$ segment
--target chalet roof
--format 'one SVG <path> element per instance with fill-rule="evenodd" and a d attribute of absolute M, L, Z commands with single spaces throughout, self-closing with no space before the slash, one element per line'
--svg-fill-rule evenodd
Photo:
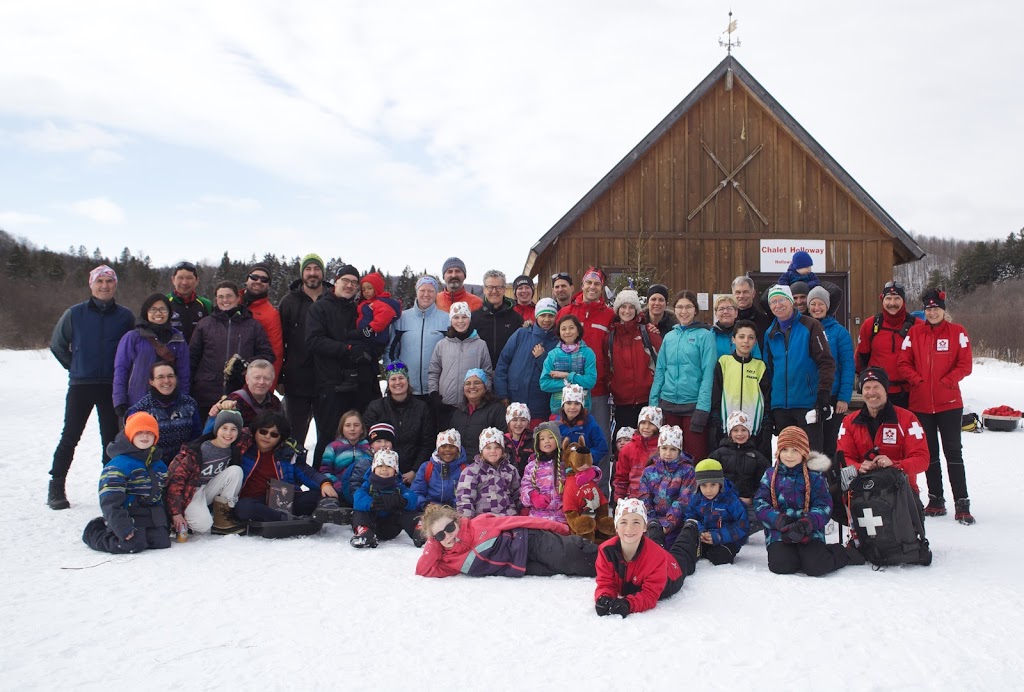
<path fill-rule="evenodd" d="M 731 54 L 723 60 L 645 137 L 540 239 L 531 249 L 527 273 L 537 258 L 618 180 L 720 80 L 731 70 L 735 78 L 741 81 L 746 87 L 841 185 L 897 240 L 911 258 L 920 259 L 926 254 L 912 238 L 775 99 Z"/>

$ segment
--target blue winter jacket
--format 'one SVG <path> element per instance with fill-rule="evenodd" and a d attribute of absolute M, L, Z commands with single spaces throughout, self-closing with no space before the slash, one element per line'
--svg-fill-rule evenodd
<path fill-rule="evenodd" d="M 781 540 L 781 532 L 776 526 L 780 514 L 784 514 L 795 520 L 808 516 L 814 529 L 810 539 L 825 542 L 824 529 L 831 516 L 833 503 L 823 471 L 830 467 L 831 461 L 824 455 L 812 451 L 807 463 L 808 475 L 811 485 L 809 512 L 803 512 L 806 486 L 802 464 L 791 469 L 780 463 L 767 470 L 761 481 L 760 487 L 753 500 L 756 515 L 766 529 L 766 546 Z M 777 507 L 772 505 L 771 486 L 775 475 L 779 475 L 776 486 Z"/>
<path fill-rule="evenodd" d="M 166 464 L 157 454 L 157 448 L 142 450 L 136 448 L 121 431 L 106 448 L 111 460 L 103 467 L 98 484 L 99 502 L 106 526 L 122 540 L 138 528 L 165 527 L 169 525 L 167 512 L 164 501 L 168 469 Z"/>
<path fill-rule="evenodd" d="M 697 520 L 700 532 L 709 532 L 712 538 L 712 545 L 732 544 L 741 545 L 746 543 L 750 530 L 747 508 L 741 501 L 732 483 L 726 479 L 718 495 L 713 499 L 706 498 L 700 490 L 699 485 L 693 492 L 683 518 Z"/>
<path fill-rule="evenodd" d="M 815 407 L 819 393 L 831 396 L 835 370 L 835 365 L 822 324 L 809 316 L 800 316 L 786 332 L 779 325 L 778 319 L 774 319 L 765 336 L 765 363 L 772 374 L 771 403 L 772 409 L 809 409 Z"/>
<path fill-rule="evenodd" d="M 547 354 L 558 345 L 558 338 L 553 329 L 545 330 L 535 323 L 529 327 L 517 330 L 511 337 L 499 355 L 494 374 L 494 391 L 498 398 L 526 404 L 534 417 L 544 418 L 548 415 L 551 399 L 551 395 L 540 388 L 540 379 Z M 539 343 L 545 352 L 536 358 L 532 352 Z"/>
<path fill-rule="evenodd" d="M 418 509 L 423 509 L 427 504 L 433 502 L 455 506 L 455 493 L 461 474 L 467 463 L 465 450 L 461 450 L 458 458 L 448 463 L 443 462 L 438 459 L 436 451 L 426 463 L 421 464 L 411 485 L 411 489 L 418 496 Z"/>
<path fill-rule="evenodd" d="M 124 335 L 135 326 L 135 317 L 129 310 L 113 301 L 104 306 L 93 298 L 75 305 L 65 311 L 55 327 L 51 336 L 50 349 L 54 356 L 69 373 L 69 384 L 112 384 L 114 376 L 114 363 L 119 342 Z"/>
<path fill-rule="evenodd" d="M 695 404 L 695 408 L 710 413 L 715 365 L 718 357 L 715 338 L 706 324 L 694 322 L 689 325 L 677 325 L 665 336 L 659 353 L 649 400 L 650 406 L 661 406 L 661 400 L 674 404 Z"/>
<path fill-rule="evenodd" d="M 587 446 L 592 454 L 593 466 L 597 468 L 608 454 L 609 450 L 608 442 L 604 433 L 592 414 L 587 413 L 586 418 L 582 421 L 577 421 L 576 425 L 567 425 L 563 416 L 557 420 L 562 438 L 570 437 L 572 441 L 577 441 L 579 436 L 583 434 Z"/>
<path fill-rule="evenodd" d="M 394 361 L 402 361 L 409 369 L 409 381 L 413 394 L 418 396 L 429 394 L 428 375 L 430 360 L 436 345 L 445 336 L 450 324 L 449 314 L 432 305 L 422 311 L 415 302 L 412 307 L 404 310 L 393 327 L 391 340 L 384 354 L 384 366 Z"/>
<path fill-rule="evenodd" d="M 833 317 L 827 316 L 821 323 L 829 342 L 829 346 L 836 365 L 836 372 L 831 393 L 838 401 L 851 402 L 855 375 L 855 359 L 853 343 L 850 333 Z"/>
<path fill-rule="evenodd" d="M 367 512 L 376 512 L 378 516 L 385 517 L 391 514 L 387 511 L 377 511 L 372 508 L 372 502 L 379 492 L 372 484 L 368 473 L 366 478 L 355 494 L 353 502 L 353 508 L 358 511 Z M 397 486 L 393 490 L 384 491 L 388 494 L 400 493 L 405 501 L 403 509 L 407 511 L 417 510 L 418 504 L 418 496 L 399 479 Z"/>

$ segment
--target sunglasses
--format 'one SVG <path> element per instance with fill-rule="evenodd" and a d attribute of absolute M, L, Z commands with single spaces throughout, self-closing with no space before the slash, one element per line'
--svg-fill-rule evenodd
<path fill-rule="evenodd" d="M 554 282 L 561 279 L 566 281 L 572 285 L 572 278 L 570 274 L 566 272 L 560 272 L 551 275 L 551 281 Z"/>
<path fill-rule="evenodd" d="M 277 439 L 281 437 L 281 433 L 275 430 L 273 431 L 268 429 L 262 428 L 257 430 L 258 434 L 269 437 L 272 439 Z"/>
<path fill-rule="evenodd" d="M 447 534 L 452 533 L 456 531 L 456 523 L 453 521 L 447 524 L 443 529 L 443 530 L 433 534 L 433 538 L 439 542 L 443 541 Z"/>
<path fill-rule="evenodd" d="M 252 281 L 257 281 L 261 283 L 268 284 L 271 282 L 271 279 L 267 276 L 253 274 L 249 274 L 248 279 Z"/>
<path fill-rule="evenodd" d="M 392 372 L 400 370 L 407 371 L 408 367 L 400 361 L 394 361 L 385 367 L 387 372 Z"/>
<path fill-rule="evenodd" d="M 173 274 L 181 270 L 187 270 L 193 273 L 193 274 L 197 274 L 197 268 L 195 264 L 187 261 L 183 261 L 178 263 L 172 267 L 172 274 Z"/>
<path fill-rule="evenodd" d="M 903 284 L 897 281 L 889 281 L 884 285 L 884 289 L 889 289 L 893 288 L 903 290 L 904 288 Z"/>

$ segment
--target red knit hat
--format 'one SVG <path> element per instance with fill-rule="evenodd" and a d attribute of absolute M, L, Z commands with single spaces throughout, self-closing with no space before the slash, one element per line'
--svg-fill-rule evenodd
<path fill-rule="evenodd" d="M 779 459 L 779 450 L 789 447 L 797 449 L 805 462 L 810 453 L 809 441 L 806 432 L 797 426 L 790 426 L 783 429 L 778 436 L 776 454 L 776 459 Z"/>
<path fill-rule="evenodd" d="M 372 272 L 363 277 L 360 281 L 360 284 L 369 283 L 373 286 L 375 292 L 378 297 L 385 292 L 385 285 L 383 277 L 378 272 Z"/>
<path fill-rule="evenodd" d="M 125 423 L 125 435 L 129 441 L 133 440 L 136 435 L 141 432 L 150 432 L 155 436 L 154 445 L 159 438 L 159 428 L 158 423 L 154 416 L 146 412 L 138 412 L 128 417 Z"/>

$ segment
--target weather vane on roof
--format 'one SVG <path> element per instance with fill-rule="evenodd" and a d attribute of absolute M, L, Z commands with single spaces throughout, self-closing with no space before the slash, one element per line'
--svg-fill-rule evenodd
<path fill-rule="evenodd" d="M 738 21 L 731 18 L 734 16 L 730 7 L 729 16 L 729 22 L 726 31 L 723 32 L 726 38 L 719 37 L 719 43 L 721 47 L 727 47 L 727 55 L 731 55 L 731 51 L 732 47 L 738 47 L 742 46 L 738 37 L 734 41 L 732 36 L 735 31 L 736 33 Z"/>

